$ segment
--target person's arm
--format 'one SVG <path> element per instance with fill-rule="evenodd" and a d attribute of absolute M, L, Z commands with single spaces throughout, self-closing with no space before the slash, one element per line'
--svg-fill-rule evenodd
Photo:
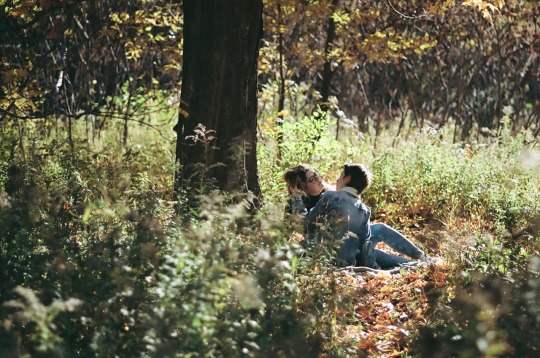
<path fill-rule="evenodd" d="M 313 240 L 317 237 L 317 233 L 320 229 L 320 227 L 324 222 L 328 213 L 328 207 L 331 199 L 331 195 L 323 195 L 314 207 L 310 211 L 305 210 L 304 219 L 305 217 L 305 230 L 308 236 L 308 240 Z"/>
<path fill-rule="evenodd" d="M 291 212 L 294 214 L 298 214 L 304 217 L 307 215 L 308 211 L 299 189 L 296 185 L 292 185 L 288 184 L 287 186 L 288 190 L 292 197 L 290 201 Z"/>
<path fill-rule="evenodd" d="M 293 196 L 290 202 L 291 208 L 291 212 L 294 214 L 298 214 L 304 217 L 307 215 L 308 211 L 304 202 L 300 194 L 295 194 L 297 195 Z"/>
<path fill-rule="evenodd" d="M 362 218 L 362 225 L 360 226 L 360 230 L 358 234 L 362 241 L 369 240 L 371 239 L 371 231 L 370 222 L 371 210 L 369 207 L 365 206 L 365 213 L 363 217 Z"/>
<path fill-rule="evenodd" d="M 370 223 L 371 209 L 366 206 L 366 215 L 358 233 L 360 240 L 358 253 L 356 257 L 356 266 L 363 266 L 377 269 L 380 268 L 376 260 L 376 255 L 374 250 L 375 246 L 371 241 L 371 228 Z"/>
<path fill-rule="evenodd" d="M 328 204 L 330 197 L 330 195 L 323 195 L 319 200 L 315 206 L 308 211 L 306 208 L 305 213 L 306 222 L 310 223 L 311 222 L 315 222 L 319 216 L 325 216 L 328 212 L 327 207 L 328 209 Z M 304 207 L 305 209 L 305 205 L 304 203 Z"/>

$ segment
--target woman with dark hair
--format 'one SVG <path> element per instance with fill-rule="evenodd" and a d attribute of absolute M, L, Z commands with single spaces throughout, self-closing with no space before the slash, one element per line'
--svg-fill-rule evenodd
<path fill-rule="evenodd" d="M 287 170 L 284 176 L 289 194 L 295 196 L 288 204 L 287 212 L 292 213 L 298 211 L 293 204 L 295 200 L 300 200 L 307 213 L 315 206 L 325 192 L 336 190 L 330 184 L 326 183 L 320 175 L 306 164 L 303 164 Z M 383 242 L 396 251 L 413 259 L 419 259 L 424 262 L 428 261 L 423 251 L 416 246 L 396 230 L 383 223 L 370 223 L 369 227 L 371 232 L 371 241 L 375 247 L 379 242 Z M 402 257 L 391 255 L 383 251 L 375 249 L 375 253 L 377 262 L 381 268 L 392 268 L 412 261 Z M 366 172 L 369 177 L 365 179 L 368 184 L 371 182 L 371 173 L 366 170 Z M 343 174 L 347 175 L 347 165 L 345 165 Z M 299 196 L 301 190 L 304 194 Z"/>

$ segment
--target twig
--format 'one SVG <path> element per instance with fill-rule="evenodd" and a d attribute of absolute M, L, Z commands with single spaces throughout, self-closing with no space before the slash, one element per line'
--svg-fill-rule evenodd
<path fill-rule="evenodd" d="M 406 15 L 402 13 L 395 8 L 390 1 L 391 0 L 387 0 L 388 5 L 392 8 L 391 9 L 399 15 L 407 19 L 414 19 L 417 17 Z"/>

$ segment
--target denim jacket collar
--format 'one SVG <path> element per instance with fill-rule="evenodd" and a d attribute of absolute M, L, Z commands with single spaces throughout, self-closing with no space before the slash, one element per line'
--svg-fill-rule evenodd
<path fill-rule="evenodd" d="M 352 187 L 344 187 L 338 191 L 344 191 L 357 197 L 360 198 L 360 195 L 358 194 L 358 190 Z"/>

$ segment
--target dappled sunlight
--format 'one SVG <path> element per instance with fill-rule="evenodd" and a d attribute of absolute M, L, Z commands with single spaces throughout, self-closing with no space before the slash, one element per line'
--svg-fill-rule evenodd
<path fill-rule="evenodd" d="M 417 332 L 418 328 L 427 324 L 440 296 L 444 294 L 447 284 L 448 268 L 433 265 L 420 267 L 413 269 L 404 269 L 402 273 L 391 275 L 381 274 L 357 274 L 343 273 L 343 277 L 337 281 L 341 283 L 342 290 L 350 297 L 349 309 L 345 308 L 336 312 L 336 331 L 342 344 L 353 344 L 359 349 L 371 355 L 383 357 L 396 357 L 411 351 L 410 340 Z"/>

